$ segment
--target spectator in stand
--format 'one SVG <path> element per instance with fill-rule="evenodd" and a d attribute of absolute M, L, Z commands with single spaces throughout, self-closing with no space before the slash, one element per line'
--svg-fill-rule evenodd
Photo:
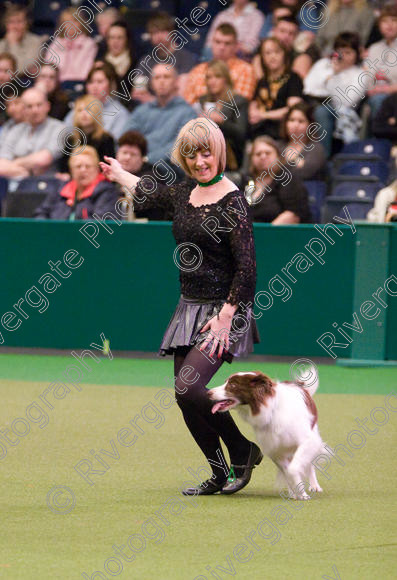
<path fill-rule="evenodd" d="M 304 81 L 304 93 L 309 101 L 319 104 L 315 110 L 315 118 L 321 125 L 326 134 L 322 141 L 328 157 L 332 154 L 333 136 L 346 143 L 358 140 L 361 121 L 356 111 L 357 107 L 365 96 L 365 89 L 358 81 L 359 75 L 365 71 L 360 65 L 360 54 L 361 50 L 359 36 L 355 33 L 346 32 L 338 35 L 334 43 L 334 52 L 330 58 L 323 58 L 314 64 Z M 333 105 L 333 101 L 327 102 L 327 108 L 322 102 L 328 97 L 336 97 L 340 106 L 335 117 L 330 109 Z M 345 94 L 346 89 L 353 87 L 348 93 L 350 101 L 340 99 L 340 93 Z"/>
<path fill-rule="evenodd" d="M 325 168 L 327 160 L 325 150 L 321 142 L 310 140 L 307 133 L 308 127 L 315 122 L 314 117 L 314 111 L 312 106 L 304 102 L 300 102 L 291 107 L 288 111 L 282 123 L 281 135 L 284 141 L 284 148 L 282 155 L 284 161 L 302 181 L 307 180 L 323 179 L 325 175 Z"/>
<path fill-rule="evenodd" d="M 103 116 L 103 126 L 106 132 L 109 133 L 116 139 L 125 131 L 127 122 L 129 118 L 129 112 L 111 93 L 117 89 L 117 75 L 113 66 L 109 63 L 96 62 L 88 74 L 86 84 L 86 93 L 93 97 L 89 109 L 90 114 L 95 117 L 99 115 Z M 69 126 L 73 126 L 73 110 L 65 117 L 65 123 Z"/>
<path fill-rule="evenodd" d="M 8 119 L 2 126 L 0 130 L 1 141 L 5 140 L 6 136 L 10 130 L 18 124 L 25 121 L 24 106 L 23 100 L 21 96 L 19 96 L 11 100 L 7 101 L 6 107 L 6 111 Z"/>
<path fill-rule="evenodd" d="M 227 23 L 218 26 L 213 35 L 211 48 L 214 60 L 222 60 L 227 64 L 232 79 L 235 92 L 249 100 L 251 100 L 254 94 L 256 81 L 252 65 L 236 57 L 237 47 L 237 34 L 236 29 L 231 25 Z M 192 104 L 198 101 L 200 97 L 206 93 L 206 74 L 209 63 L 200 63 L 189 73 L 185 88 L 184 95 L 187 102 Z"/>
<path fill-rule="evenodd" d="M 105 44 L 105 40 L 109 29 L 112 24 L 120 19 L 120 14 L 118 10 L 114 7 L 110 7 L 105 9 L 101 12 L 96 15 L 95 20 L 96 25 L 98 32 L 97 42 L 99 46 L 100 51 Z"/>
<path fill-rule="evenodd" d="M 147 142 L 144 136 L 137 131 L 128 131 L 122 135 L 118 141 L 118 148 L 116 157 L 123 169 L 139 177 L 146 175 L 153 175 L 152 170 L 152 166 L 147 160 Z M 136 218 L 140 219 L 157 220 L 166 220 L 170 218 L 164 210 L 158 207 L 144 210 L 140 209 L 138 199 L 134 199 L 134 206 L 132 203 L 131 196 L 124 196 L 125 208 L 130 210 L 129 221 Z"/>
<path fill-rule="evenodd" d="M 162 48 L 162 44 L 168 52 L 172 54 L 175 60 L 175 67 L 178 73 L 178 93 L 183 96 L 184 87 L 187 79 L 187 75 L 197 63 L 197 56 L 187 49 L 183 47 L 178 50 L 174 49 L 175 39 L 173 43 L 171 34 L 175 29 L 175 20 L 166 12 L 157 12 L 148 21 L 147 26 L 147 30 L 150 37 L 150 41 L 151 45 L 148 49 L 147 53 L 152 52 L 153 48 L 157 46 L 156 53 L 159 59 L 166 61 L 169 56 Z"/>
<path fill-rule="evenodd" d="M 96 43 L 93 39 L 89 37 L 87 31 L 80 22 L 73 18 L 75 8 L 67 8 L 61 12 L 57 28 L 58 33 L 55 39 L 49 46 L 49 51 L 52 50 L 59 56 L 59 76 L 60 82 L 71 80 L 76 81 L 85 81 L 88 73 L 93 65 L 98 48 Z M 59 46 L 63 46 L 63 51 Z"/>
<path fill-rule="evenodd" d="M 107 31 L 105 41 L 98 51 L 96 59 L 108 62 L 113 65 L 120 83 L 123 79 L 127 83 L 128 72 L 135 66 L 136 61 L 132 38 L 126 23 L 119 20 L 110 25 Z"/>
<path fill-rule="evenodd" d="M 377 66 L 381 69 L 374 73 L 377 79 L 377 83 L 372 89 L 367 92 L 372 113 L 376 114 L 382 102 L 388 95 L 397 91 L 397 8 L 397 4 L 383 6 L 378 18 L 378 26 L 382 36 L 382 40 L 371 45 L 368 50 L 368 55 L 364 64 L 365 68 L 370 69 L 370 66 L 377 68 L 376 63 L 382 63 Z M 392 65 L 382 64 L 383 61 L 382 56 L 385 52 L 385 61 L 389 61 L 395 63 Z M 394 54 L 394 58 L 390 59 L 390 53 Z M 389 57 L 386 55 L 389 50 Z"/>
<path fill-rule="evenodd" d="M 389 222 L 397 222 L 397 179 L 389 185 L 378 192 L 374 201 L 374 207 L 367 213 L 367 220 L 370 222 L 380 223 Z"/>
<path fill-rule="evenodd" d="M 156 64 L 152 69 L 151 86 L 156 98 L 153 102 L 141 104 L 131 113 L 129 120 L 125 124 L 126 130 L 138 130 L 146 137 L 148 144 L 148 160 L 153 164 L 170 154 L 175 140 L 181 127 L 187 122 L 197 116 L 195 110 L 178 95 L 178 82 L 176 70 L 165 64 Z"/>
<path fill-rule="evenodd" d="M 318 27 L 316 43 L 323 57 L 329 57 L 332 52 L 335 39 L 342 33 L 347 31 L 358 34 L 362 45 L 365 46 L 372 28 L 374 21 L 374 14 L 373 9 L 369 7 L 366 0 L 330 0 L 328 7 L 328 19 L 324 26 Z"/>
<path fill-rule="evenodd" d="M 13 55 L 17 62 L 17 67 L 19 75 L 23 75 L 23 70 L 30 72 L 30 66 L 37 56 L 45 37 L 34 34 L 28 31 L 29 26 L 28 13 L 28 8 L 19 4 L 8 4 L 5 10 L 4 18 L 3 22 L 6 30 L 4 38 L 0 42 L 0 52 L 7 52 Z M 33 71 L 37 70 L 35 65 Z"/>
<path fill-rule="evenodd" d="M 237 171 L 242 164 L 245 144 L 248 128 L 248 101 L 243 97 L 233 93 L 233 83 L 227 65 L 222 61 L 211 61 L 208 65 L 206 76 L 207 93 L 199 99 L 200 106 L 198 110 L 202 109 L 210 119 L 219 125 L 225 138 L 226 144 L 226 169 L 230 171 Z"/>
<path fill-rule="evenodd" d="M 102 116 L 99 110 L 93 117 L 89 112 L 89 107 L 93 101 L 91 95 L 84 95 L 76 100 L 74 110 L 73 124 L 75 131 L 68 137 L 67 150 L 64 156 L 60 162 L 59 168 L 61 172 L 66 174 L 68 170 L 68 161 L 73 149 L 77 151 L 82 147 L 84 149 L 85 144 L 91 146 L 96 150 L 100 160 L 105 156 L 115 156 L 115 146 L 113 137 L 104 130 Z"/>
<path fill-rule="evenodd" d="M 12 54 L 5 52 L 0 53 L 0 86 L 5 83 L 9 83 L 12 77 L 12 73 L 15 73 L 17 66 L 16 59 Z M 11 100 L 0 96 L 0 126 L 7 121 L 7 116 L 6 109 Z M 13 86 L 18 93 L 20 89 L 17 84 L 13 82 Z M 7 92 L 4 88 L 6 98 L 8 96 Z M 9 93 L 12 96 L 11 90 Z"/>
<path fill-rule="evenodd" d="M 386 97 L 383 101 L 379 109 L 372 122 L 372 132 L 375 137 L 380 138 L 388 139 L 397 145 L 397 90 L 396 92 Z"/>
<path fill-rule="evenodd" d="M 12 178 L 22 178 L 31 175 L 38 175 L 55 171 L 55 161 L 62 156 L 61 147 L 58 142 L 59 134 L 66 127 L 61 121 L 49 117 L 50 104 L 45 94 L 37 88 L 29 88 L 23 93 L 22 98 L 24 109 L 25 121 L 14 126 L 1 141 L 0 150 L 0 176 Z"/>
<path fill-rule="evenodd" d="M 213 20 L 206 38 L 206 46 L 209 50 L 212 45 L 212 38 L 216 29 L 220 24 L 227 23 L 233 25 L 237 32 L 237 54 L 243 58 L 249 58 L 254 54 L 258 47 L 260 39 L 260 32 L 265 22 L 265 18 L 264 13 L 257 9 L 256 4 L 247 0 L 233 0 L 232 5 L 224 10 L 218 13 Z"/>
<path fill-rule="evenodd" d="M 40 219 L 73 220 L 77 219 L 82 220 L 92 219 L 95 213 L 100 219 L 108 212 L 115 214 L 115 208 L 119 195 L 118 187 L 107 180 L 100 170 L 98 154 L 93 147 L 88 146 L 80 153 L 69 158 L 69 167 L 72 179 L 57 192 L 50 192 L 35 213 L 35 218 Z"/>
<path fill-rule="evenodd" d="M 51 106 L 49 116 L 61 120 L 63 120 L 70 109 L 68 95 L 61 89 L 59 79 L 59 69 L 54 65 L 42 65 L 40 72 L 35 82 L 35 87 L 46 93 Z"/>
<path fill-rule="evenodd" d="M 247 179 L 248 184 L 244 191 L 251 208 L 252 221 L 271 223 L 275 225 L 306 223 L 310 223 L 312 219 L 308 199 L 308 192 L 298 177 L 290 172 L 283 164 L 280 147 L 271 137 L 263 136 L 258 138 L 253 142 L 250 157 L 250 175 Z"/>
<path fill-rule="evenodd" d="M 249 106 L 250 133 L 252 138 L 265 134 L 272 136 L 274 139 L 278 139 L 280 134 L 280 123 L 290 107 L 302 100 L 303 85 L 299 76 L 290 70 L 287 48 L 277 38 L 269 38 L 262 41 L 262 67 L 264 71 L 264 75 L 257 85 L 254 97 Z"/>

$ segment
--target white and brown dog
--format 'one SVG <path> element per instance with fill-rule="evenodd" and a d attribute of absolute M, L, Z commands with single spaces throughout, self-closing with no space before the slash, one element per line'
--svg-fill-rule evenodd
<path fill-rule="evenodd" d="M 269 457 L 279 468 L 278 477 L 279 483 L 286 481 L 292 498 L 304 500 L 311 498 L 305 491 L 305 481 L 309 481 L 310 491 L 321 492 L 312 463 L 313 459 L 323 451 L 324 444 L 320 436 L 317 423 L 317 408 L 312 398 L 318 387 L 318 379 L 311 385 L 301 381 L 275 382 L 263 373 L 255 370 L 255 372 L 239 372 L 230 376 L 224 384 L 209 391 L 209 397 L 215 402 L 211 413 L 224 412 L 237 407 L 240 414 L 254 429 L 258 443 L 263 453 Z"/>

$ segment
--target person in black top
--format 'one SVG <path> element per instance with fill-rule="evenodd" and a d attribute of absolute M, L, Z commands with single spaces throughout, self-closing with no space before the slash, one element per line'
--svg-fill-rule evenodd
<path fill-rule="evenodd" d="M 172 209 L 173 218 L 173 234 L 178 245 L 180 270 L 181 296 L 164 335 L 160 348 L 160 355 L 173 354 L 174 363 L 176 398 L 190 432 L 205 455 L 213 470 L 212 477 L 199 485 L 185 488 L 182 493 L 189 495 L 207 495 L 219 492 L 234 493 L 249 483 L 253 467 L 261 461 L 262 455 L 259 448 L 240 433 L 229 412 L 213 414 L 206 386 L 225 360 L 230 363 L 234 357 L 248 354 L 259 338 L 251 307 L 254 299 L 256 276 L 256 267 L 253 231 L 248 205 L 243 194 L 223 173 L 226 162 L 226 147 L 223 135 L 219 127 L 206 118 L 192 119 L 180 130 L 171 159 L 182 168 L 188 177 L 197 181 L 192 190 L 191 182 L 169 185 L 157 183 L 154 192 L 152 180 L 141 179 L 123 170 L 117 160 L 108 158 L 100 165 L 106 177 L 129 189 L 144 208 L 159 207 Z M 227 447 L 235 477 L 228 477 L 228 469 L 220 445 L 220 437 Z"/>
<path fill-rule="evenodd" d="M 302 100 L 303 84 L 299 76 L 290 70 L 289 58 L 287 48 L 276 38 L 272 37 L 263 40 L 261 46 L 261 54 L 264 76 L 258 82 L 253 99 L 249 107 L 249 120 L 251 127 L 250 133 L 252 139 L 265 134 L 277 139 L 280 132 L 280 123 L 289 107 Z"/>
<path fill-rule="evenodd" d="M 51 107 L 49 112 L 49 116 L 61 120 L 63 120 L 66 115 L 70 110 L 69 103 L 69 98 L 66 92 L 61 89 L 59 78 L 59 68 L 54 65 L 42 65 L 40 72 L 35 81 L 35 87 L 43 90 L 46 94 Z"/>
<path fill-rule="evenodd" d="M 308 192 L 299 178 L 291 172 L 281 155 L 281 151 L 277 143 L 269 137 L 259 137 L 253 142 L 250 157 L 250 170 L 251 174 L 245 189 L 245 195 L 251 207 L 251 213 L 253 221 L 272 223 L 274 225 L 308 223 L 312 221 L 308 200 Z"/>

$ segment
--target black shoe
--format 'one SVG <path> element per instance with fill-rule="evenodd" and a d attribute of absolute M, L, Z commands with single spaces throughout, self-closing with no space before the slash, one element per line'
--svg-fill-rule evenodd
<path fill-rule="evenodd" d="M 249 482 L 251 478 L 253 468 L 257 465 L 259 465 L 263 458 L 263 454 L 257 445 L 251 442 L 250 451 L 246 465 L 238 465 L 232 464 L 229 477 L 221 492 L 223 494 L 231 494 L 236 492 L 245 487 Z M 237 477 L 235 475 L 235 469 L 243 469 L 242 475 Z"/>
<path fill-rule="evenodd" d="M 219 483 L 215 482 L 213 479 L 209 479 L 201 483 L 195 487 L 185 488 L 182 492 L 183 495 L 211 495 L 221 491 L 225 484 L 225 482 Z"/>

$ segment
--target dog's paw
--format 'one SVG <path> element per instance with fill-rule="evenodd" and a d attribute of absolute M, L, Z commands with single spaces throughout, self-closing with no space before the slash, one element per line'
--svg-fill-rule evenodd
<path fill-rule="evenodd" d="M 319 493 L 323 492 L 323 490 L 318 483 L 317 485 L 313 486 L 312 485 L 309 487 L 309 491 L 315 493 Z"/>

